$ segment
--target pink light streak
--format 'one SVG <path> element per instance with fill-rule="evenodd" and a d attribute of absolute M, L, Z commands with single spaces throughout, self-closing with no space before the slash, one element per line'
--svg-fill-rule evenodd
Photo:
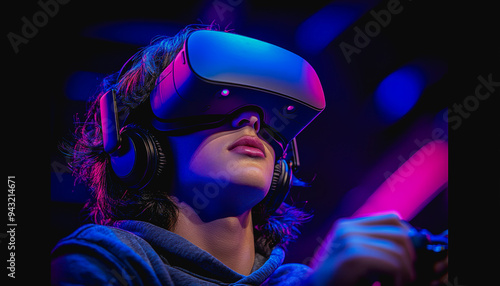
<path fill-rule="evenodd" d="M 361 207 L 357 210 L 353 216 L 364 216 L 377 213 L 392 212 L 396 212 L 403 220 L 410 220 L 428 203 L 442 190 L 442 186 L 448 181 L 448 142 L 440 140 L 436 140 L 428 143 L 418 150 L 380 185 Z"/>

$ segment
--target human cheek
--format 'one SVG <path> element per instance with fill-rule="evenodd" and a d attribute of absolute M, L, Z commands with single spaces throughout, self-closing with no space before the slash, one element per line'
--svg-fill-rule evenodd
<path fill-rule="evenodd" d="M 276 163 L 275 152 L 271 145 L 264 140 L 262 140 L 264 144 L 266 150 L 267 156 L 265 157 L 270 157 L 273 164 L 273 166 L 275 161 Z"/>
<path fill-rule="evenodd" d="M 228 151 L 224 149 L 224 144 L 222 144 L 221 140 L 216 139 L 212 140 L 205 144 L 201 144 L 199 148 L 194 152 L 192 156 L 189 164 L 191 171 L 199 175 L 207 175 L 208 172 L 213 172 L 222 170 L 226 167 L 227 155 Z"/>

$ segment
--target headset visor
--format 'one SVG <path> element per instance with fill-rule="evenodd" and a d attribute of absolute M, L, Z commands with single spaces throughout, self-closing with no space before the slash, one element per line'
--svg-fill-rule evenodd
<path fill-rule="evenodd" d="M 191 33 L 185 42 L 183 48 L 172 63 L 162 72 L 150 97 L 151 106 L 154 114 L 153 124 L 158 130 L 173 131 L 192 126 L 208 126 L 221 120 L 237 110 L 247 107 L 258 107 L 262 112 L 263 127 L 260 135 L 269 142 L 279 145 L 283 152 L 290 141 L 318 115 L 325 107 L 325 98 L 319 78 L 310 64 L 298 55 L 271 44 L 247 37 L 224 32 L 201 30 Z"/>

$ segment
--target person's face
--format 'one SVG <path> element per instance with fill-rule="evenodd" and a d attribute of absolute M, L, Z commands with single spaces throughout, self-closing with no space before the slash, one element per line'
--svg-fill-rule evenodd
<path fill-rule="evenodd" d="M 249 210 L 265 197 L 270 187 L 273 175 L 275 162 L 275 153 L 272 147 L 264 140 L 257 135 L 261 125 L 259 113 L 252 111 L 243 111 L 226 125 L 215 129 L 206 130 L 183 136 L 173 136 L 169 138 L 174 156 L 176 175 L 174 191 L 173 195 L 193 208 L 203 219 L 210 220 L 227 216 L 235 216 Z"/>

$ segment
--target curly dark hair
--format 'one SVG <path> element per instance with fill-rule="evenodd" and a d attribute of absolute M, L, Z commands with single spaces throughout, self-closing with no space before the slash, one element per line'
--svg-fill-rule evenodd
<path fill-rule="evenodd" d="M 182 48 L 185 40 L 192 31 L 202 29 L 219 30 L 216 25 L 189 25 L 172 37 L 161 36 L 156 38 L 147 46 L 143 48 L 133 56 L 128 64 L 130 68 L 122 74 L 118 72 L 107 77 L 103 80 L 99 91 L 90 102 L 90 106 L 87 112 L 85 120 L 77 125 L 73 139 L 61 145 L 63 152 L 69 159 L 69 166 L 78 182 L 83 182 L 88 186 L 91 192 L 91 197 L 84 207 L 88 214 L 91 221 L 97 224 L 110 225 L 119 220 L 139 220 L 148 222 L 171 230 L 177 220 L 178 208 L 165 190 L 165 185 L 170 183 L 171 178 L 167 175 L 142 189 L 130 191 L 115 178 L 111 169 L 109 156 L 103 148 L 99 100 L 105 93 L 112 89 L 116 90 L 117 97 L 118 117 L 130 123 L 130 115 L 136 113 L 143 102 L 148 102 L 149 95 L 155 86 L 155 81 L 160 74 L 171 62 Z M 254 224 L 254 233 L 257 250 L 263 253 L 267 253 L 276 245 L 286 248 L 289 242 L 296 239 L 299 232 L 297 227 L 311 218 L 311 215 L 299 208 L 283 203 L 275 213 L 270 216 L 266 210 L 266 206 L 261 203 L 252 209 L 252 217 Z M 153 133 L 158 131 L 137 119 L 133 123 L 145 128 Z M 168 174 L 174 172 L 162 172 Z"/>

